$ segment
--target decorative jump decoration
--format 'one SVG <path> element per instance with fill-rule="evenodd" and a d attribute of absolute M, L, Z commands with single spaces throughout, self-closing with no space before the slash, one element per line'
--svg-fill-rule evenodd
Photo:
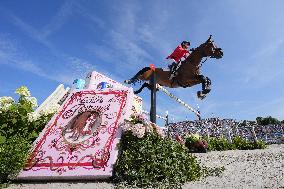
<path fill-rule="evenodd" d="M 202 84 L 202 91 L 197 91 L 197 97 L 203 100 L 210 91 L 211 80 L 207 77 L 201 74 L 200 69 L 202 65 L 202 58 L 207 57 L 219 59 L 222 58 L 223 54 L 222 49 L 217 47 L 212 39 L 211 34 L 207 41 L 201 44 L 198 48 L 192 49 L 192 53 L 183 61 L 182 61 L 180 66 L 177 71 L 177 75 L 171 80 L 169 79 L 170 75 L 170 71 L 165 71 L 161 68 L 155 68 L 157 83 L 162 86 L 173 88 L 181 87 L 185 88 L 193 86 L 197 84 Z M 138 80 L 146 81 L 151 81 L 151 76 L 154 71 L 149 67 L 145 67 L 138 72 L 135 76 L 128 80 L 123 81 L 127 84 L 135 84 Z M 139 93 L 146 87 L 151 90 L 152 86 L 146 82 L 141 86 L 141 88 L 135 91 L 135 95 Z"/>
<path fill-rule="evenodd" d="M 118 149 L 117 145 L 121 136 L 121 129 L 119 125 L 129 118 L 131 114 L 142 112 L 142 99 L 133 94 L 133 90 L 93 70 L 87 75 L 85 84 L 82 88 L 72 87 L 70 94 L 63 103 L 56 114 L 52 118 L 40 134 L 34 144 L 25 167 L 20 173 L 17 178 L 21 180 L 76 179 L 95 179 L 108 178 L 113 175 L 113 166 L 116 161 L 118 153 Z M 60 95 L 52 95 L 52 101 L 59 101 L 64 94 Z"/>

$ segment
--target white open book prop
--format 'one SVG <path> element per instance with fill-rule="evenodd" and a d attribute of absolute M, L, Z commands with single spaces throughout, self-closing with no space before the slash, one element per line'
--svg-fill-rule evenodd
<path fill-rule="evenodd" d="M 118 126 L 133 113 L 139 113 L 142 109 L 142 99 L 134 95 L 132 89 L 124 86 L 112 80 L 97 72 L 90 72 L 89 79 L 86 83 L 85 89 L 81 90 L 73 90 L 58 111 L 48 123 L 35 142 L 25 167 L 19 174 L 18 179 L 46 179 L 50 180 L 55 179 L 95 179 L 112 177 L 113 167 L 117 159 L 118 151 L 117 145 L 121 136 L 121 130 Z M 112 84 L 113 88 L 95 89 L 95 86 L 102 81 L 106 81 Z"/>

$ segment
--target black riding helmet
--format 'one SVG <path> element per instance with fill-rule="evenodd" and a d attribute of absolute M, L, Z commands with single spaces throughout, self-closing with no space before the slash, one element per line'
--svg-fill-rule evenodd
<path fill-rule="evenodd" d="M 186 45 L 190 46 L 190 42 L 188 41 L 183 41 L 181 44 L 182 48 L 183 47 Z"/>

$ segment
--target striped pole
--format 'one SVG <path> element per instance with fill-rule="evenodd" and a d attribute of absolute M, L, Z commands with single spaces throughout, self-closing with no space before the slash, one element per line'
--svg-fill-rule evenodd
<path fill-rule="evenodd" d="M 157 88 L 161 91 L 163 92 L 171 98 L 175 100 L 177 102 L 184 106 L 191 111 L 196 114 L 199 118 L 201 117 L 200 112 L 196 110 L 186 103 L 171 93 L 166 89 L 158 84 L 157 83 Z"/>

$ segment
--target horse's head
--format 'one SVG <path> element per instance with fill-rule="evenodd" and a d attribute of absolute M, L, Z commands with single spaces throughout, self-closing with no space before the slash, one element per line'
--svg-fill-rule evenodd
<path fill-rule="evenodd" d="M 217 47 L 213 40 L 212 39 L 212 35 L 210 35 L 209 39 L 204 43 L 202 44 L 198 47 L 204 57 L 216 58 L 217 59 L 222 58 L 223 54 L 222 49 Z"/>

